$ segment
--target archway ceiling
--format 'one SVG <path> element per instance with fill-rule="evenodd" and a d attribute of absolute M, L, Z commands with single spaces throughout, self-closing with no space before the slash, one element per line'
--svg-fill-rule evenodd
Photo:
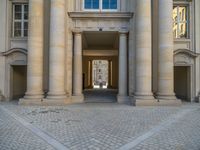
<path fill-rule="evenodd" d="M 117 50 L 118 48 L 119 43 L 118 34 L 117 32 L 104 32 L 98 31 L 100 32 L 84 32 L 83 35 L 83 49 L 86 50 Z"/>

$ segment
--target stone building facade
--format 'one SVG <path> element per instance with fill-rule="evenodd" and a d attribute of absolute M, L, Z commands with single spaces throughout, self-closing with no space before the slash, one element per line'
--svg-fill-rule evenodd
<path fill-rule="evenodd" d="M 9 100 L 18 99 L 20 104 L 37 104 L 53 105 L 71 103 L 84 102 L 83 88 L 91 87 L 92 81 L 92 60 L 107 60 L 109 64 L 108 69 L 108 87 L 119 90 L 116 98 L 119 103 L 131 102 L 135 105 L 176 105 L 181 103 L 181 99 L 193 102 L 198 101 L 200 92 L 200 0 L 87 0 L 0 0 L 0 16 L 1 20 L 0 29 L 0 87 L 1 99 L 9 101 Z"/>

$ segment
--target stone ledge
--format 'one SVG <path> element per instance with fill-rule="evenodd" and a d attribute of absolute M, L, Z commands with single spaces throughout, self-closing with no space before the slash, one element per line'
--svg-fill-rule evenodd
<path fill-rule="evenodd" d="M 60 99 L 46 99 L 48 98 L 40 99 L 29 99 L 23 98 L 21 99 L 20 99 L 18 103 L 19 105 L 23 105 L 28 106 L 26 105 L 31 105 L 36 106 L 34 105 L 39 106 L 58 106 L 67 105 L 71 103 L 71 99 L 70 98 Z"/>
<path fill-rule="evenodd" d="M 18 104 L 21 105 L 42 105 L 42 99 L 30 99 L 23 98 L 19 99 L 19 100 Z"/>
<path fill-rule="evenodd" d="M 156 99 L 150 99 L 148 100 L 144 99 L 146 100 L 139 99 L 135 99 L 135 101 L 133 103 L 134 106 L 158 106 L 158 103 Z"/>
<path fill-rule="evenodd" d="M 70 17 L 75 19 L 76 18 L 82 19 L 89 18 L 100 18 L 107 19 L 105 18 L 111 19 L 109 18 L 124 19 L 131 19 L 133 17 L 133 13 L 129 12 L 128 13 L 126 12 L 69 12 L 68 14 Z"/>
<path fill-rule="evenodd" d="M 182 104 L 181 100 L 177 99 L 173 100 L 159 100 L 158 105 L 159 106 L 181 106 Z"/>

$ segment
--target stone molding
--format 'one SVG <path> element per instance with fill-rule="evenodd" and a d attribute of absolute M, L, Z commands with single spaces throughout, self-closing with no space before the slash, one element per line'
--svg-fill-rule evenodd
<path fill-rule="evenodd" d="M 7 51 L 0 53 L 0 56 L 8 56 L 12 54 L 13 53 L 17 52 L 22 53 L 26 55 L 27 55 L 27 50 L 22 48 L 14 48 L 10 49 Z"/>
<path fill-rule="evenodd" d="M 174 55 L 176 55 L 182 53 L 194 58 L 199 56 L 200 54 L 200 53 L 195 53 L 195 52 L 188 49 L 178 49 L 174 51 Z"/>
<path fill-rule="evenodd" d="M 189 66 L 193 64 L 194 64 L 194 59 L 200 55 L 199 53 L 196 53 L 190 50 L 186 49 L 178 49 L 174 51 L 174 64 L 175 66 L 180 65 L 189 65 Z"/>
<path fill-rule="evenodd" d="M 92 18 L 100 18 L 107 19 L 105 18 L 111 19 L 109 18 L 116 19 L 130 19 L 132 18 L 134 14 L 129 12 L 128 13 L 126 12 L 68 12 L 69 17 L 76 19 L 85 19 L 89 18 L 87 19 Z"/>

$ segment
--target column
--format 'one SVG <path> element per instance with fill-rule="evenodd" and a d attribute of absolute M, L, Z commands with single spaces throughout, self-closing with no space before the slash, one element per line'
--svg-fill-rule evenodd
<path fill-rule="evenodd" d="M 43 13 L 44 1 L 42 0 L 29 0 L 29 22 L 28 45 L 28 49 L 27 76 L 27 90 L 25 94 L 24 98 L 20 99 L 19 104 L 40 104 L 42 99 L 43 99 L 43 18 Z"/>
<path fill-rule="evenodd" d="M 51 103 L 57 103 L 55 104 L 67 102 L 66 101 L 66 97 L 67 98 L 65 90 L 65 20 L 65 0 L 51 0 L 50 22 L 50 40 L 49 61 L 49 90 L 46 101 L 44 102 Z"/>
<path fill-rule="evenodd" d="M 158 37 L 159 41 L 158 46 L 158 84 L 157 99 L 164 104 L 171 104 L 180 103 L 180 101 L 176 100 L 176 98 L 174 92 L 174 76 L 173 47 L 173 23 L 172 19 L 173 7 L 173 0 L 159 0 L 159 13 L 158 11 L 159 17 L 158 19 L 159 23 L 159 33 Z"/>
<path fill-rule="evenodd" d="M 128 100 L 127 91 L 127 85 L 128 87 L 127 82 L 127 32 L 125 31 L 120 31 L 119 34 L 119 68 L 118 72 L 119 71 L 118 88 L 118 94 L 117 99 L 118 103 L 127 103 L 129 99 Z"/>
<path fill-rule="evenodd" d="M 91 64 L 90 75 L 90 88 L 93 88 L 93 78 L 92 80 L 93 76 L 93 62 L 94 61 L 90 60 Z"/>
<path fill-rule="evenodd" d="M 108 88 L 112 88 L 111 81 L 111 60 L 108 60 Z"/>
<path fill-rule="evenodd" d="M 153 96 L 152 91 L 152 47 L 151 42 L 152 44 L 151 35 L 152 37 L 151 26 L 151 0 L 137 0 L 136 3 L 136 46 L 135 59 L 136 71 L 135 69 L 136 76 L 135 83 L 136 83 L 133 103 L 135 103 L 135 105 L 155 105 L 156 101 Z"/>
<path fill-rule="evenodd" d="M 82 35 L 81 31 L 74 31 L 74 49 L 73 66 L 74 64 L 73 69 L 73 96 L 72 98 L 73 102 L 83 102 L 84 98 L 82 91 L 83 82 L 82 63 Z"/>

